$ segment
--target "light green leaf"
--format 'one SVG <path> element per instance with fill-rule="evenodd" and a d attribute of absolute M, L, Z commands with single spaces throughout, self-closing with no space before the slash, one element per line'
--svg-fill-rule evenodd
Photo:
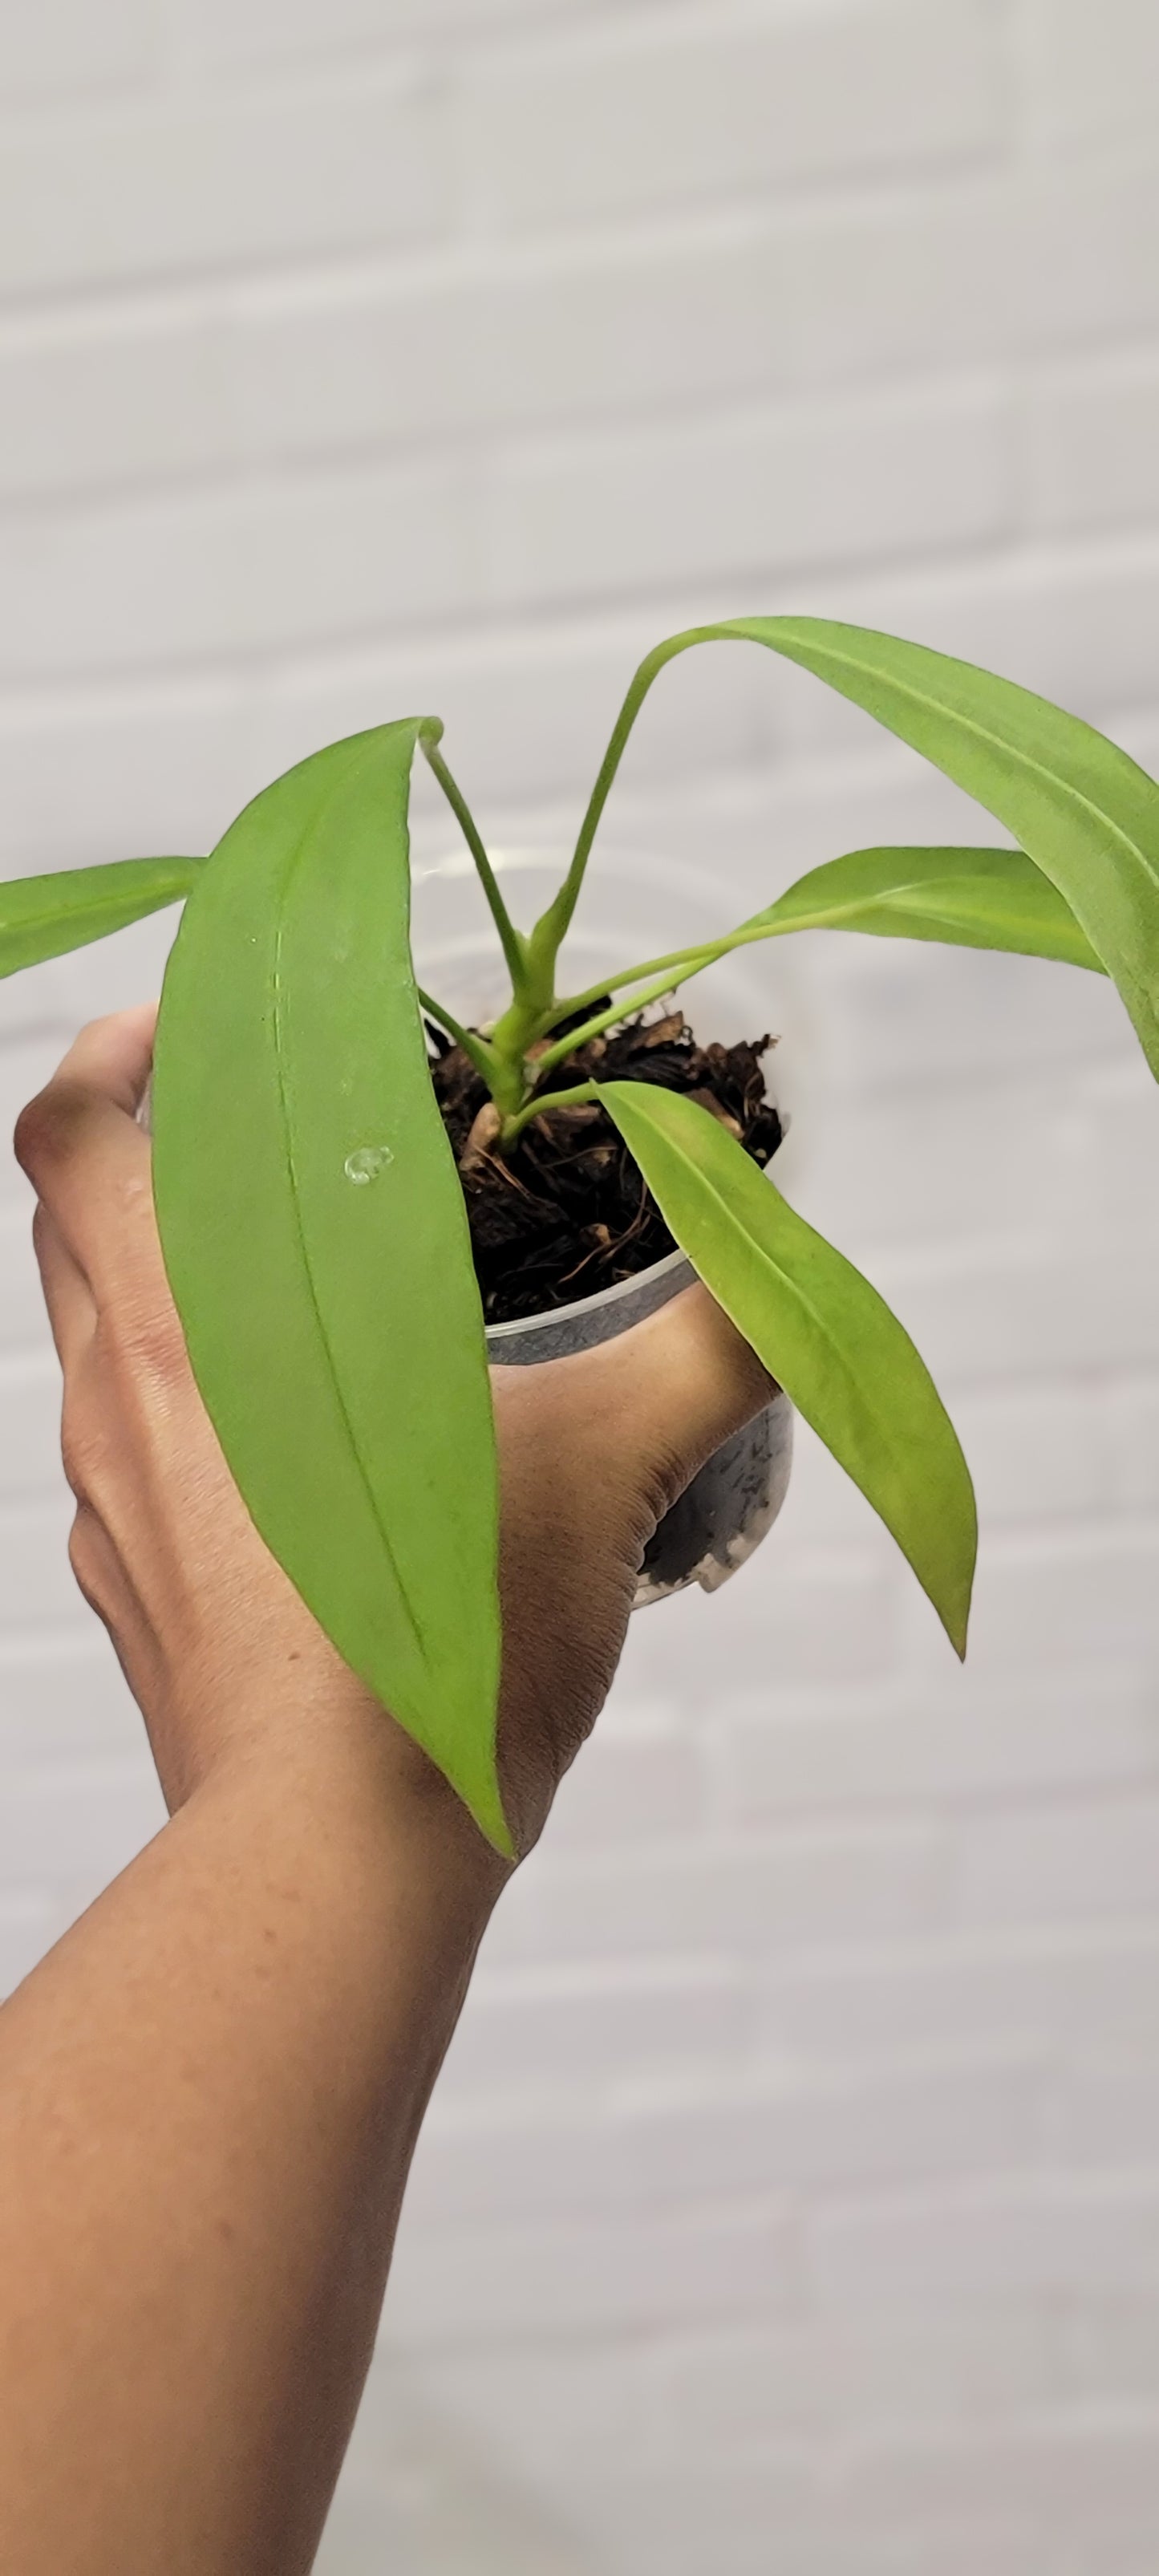
<path fill-rule="evenodd" d="M 1088 725 L 1009 681 L 909 642 L 819 619 L 741 620 L 737 630 L 793 659 L 861 706 L 946 773 L 998 818 L 1060 892 L 1120 991 L 1153 1071 L 1159 1074 L 1159 786 L 1123 752 Z"/>
<path fill-rule="evenodd" d="M 924 1364 L 901 1324 L 863 1276 L 795 1212 L 716 1118 L 686 1097 L 640 1082 L 601 1083 L 598 1094 L 637 1162 L 674 1236 L 711 1292 L 889 1528 L 931 1600 L 959 1654 L 964 1654 L 977 1538 L 974 1492 L 958 1439 Z"/>
<path fill-rule="evenodd" d="M 637 714 L 654 679 L 669 660 L 697 643 L 753 640 L 807 668 L 925 756 L 995 816 L 1057 889 L 1121 994 L 1153 1072 L 1159 1075 L 1159 786 L 1120 749 L 1081 720 L 1003 678 L 916 644 L 870 630 L 804 617 L 734 619 L 685 631 L 653 648 L 632 680 L 589 802 L 567 879 L 551 913 L 567 929 L 596 828 Z"/>
<path fill-rule="evenodd" d="M 164 857 L 140 859 L 11 880 L 0 885 L 0 977 L 87 945 L 185 897 L 205 864 L 198 858 Z"/>
<path fill-rule="evenodd" d="M 763 927 L 771 933 L 819 927 L 958 944 L 1046 957 L 1104 973 L 1104 967 L 1055 886 L 1023 852 L 998 848 L 900 848 L 861 849 L 814 868 L 742 927 L 746 937 Z"/>
<path fill-rule="evenodd" d="M 440 1767 L 495 1845 L 510 1849 L 494 1761 L 499 1648 L 495 1447 L 484 1334 L 460 1183 L 431 1087 L 409 948 L 408 780 L 415 743 L 431 719 L 383 726 L 328 748 L 285 775 L 248 807 L 213 854 L 187 908 L 166 976 L 158 1031 L 154 1101 L 155 1192 L 165 1258 L 198 1383 L 256 1527 L 346 1661 Z"/>
<path fill-rule="evenodd" d="M 992 848 L 897 848 L 858 850 L 817 867 L 793 884 L 778 900 L 714 942 L 653 957 L 594 984 L 562 1005 L 558 1016 L 568 1022 L 567 1038 L 548 1049 L 541 1059 L 541 1073 L 625 1015 L 682 986 L 723 957 L 747 945 L 810 928 L 840 929 L 1031 954 L 1106 972 L 1057 890 L 1023 852 Z M 576 1015 L 611 992 L 624 998 L 577 1025 Z"/>

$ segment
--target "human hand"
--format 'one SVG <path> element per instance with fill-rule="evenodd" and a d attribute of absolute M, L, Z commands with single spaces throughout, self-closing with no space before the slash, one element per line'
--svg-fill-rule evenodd
<path fill-rule="evenodd" d="M 383 1734 L 381 1712 L 339 1657 L 261 1540 L 241 1500 L 197 1391 L 165 1274 L 153 1211 L 149 1141 L 135 1120 L 150 1068 L 155 1012 L 150 1006 L 90 1025 L 17 1124 L 16 1152 L 38 1195 L 33 1236 L 64 1381 L 62 1441 L 66 1473 L 78 1503 L 69 1552 L 80 1589 L 105 1623 L 146 1723 L 169 1809 L 175 1809 L 221 1761 L 316 1737 Z M 597 1717 L 619 1658 L 642 1553 L 658 1519 L 715 1447 L 768 1401 L 768 1381 L 757 1359 L 699 1286 L 617 1340 L 570 1359 L 493 1373 L 502 1496 L 501 1586 L 505 1628 L 499 1759 L 509 1819 L 521 1853 L 538 1837 L 558 1782 Z M 420 1798 L 450 1801 L 424 1757 L 395 1729 L 400 1784 Z"/>

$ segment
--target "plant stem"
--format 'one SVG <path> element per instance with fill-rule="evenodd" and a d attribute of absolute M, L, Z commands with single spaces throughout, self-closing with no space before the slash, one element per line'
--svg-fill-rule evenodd
<path fill-rule="evenodd" d="M 539 1115 L 562 1108 L 584 1104 L 597 1099 L 600 1086 L 596 1081 L 589 1081 L 576 1087 L 533 1098 L 518 1111 L 505 1119 L 499 1140 L 501 1148 L 510 1145 L 530 1122 Z"/>
<path fill-rule="evenodd" d="M 567 876 L 545 919 L 550 921 L 557 948 L 566 934 L 575 910 L 599 820 L 640 705 L 654 675 L 646 662 L 636 675 L 625 698 L 586 809 Z"/>
<path fill-rule="evenodd" d="M 557 1000 L 537 1018 L 523 1016 L 522 1033 L 528 1043 L 551 1032 L 551 1027 L 609 993 L 623 996 L 614 1005 L 568 1032 L 534 1062 L 532 1070 L 537 1081 L 598 1035 L 678 987 L 737 948 L 813 926 L 826 926 L 840 920 L 840 913 L 829 906 L 813 915 L 749 923 L 715 941 L 668 953 L 604 977 L 579 994 Z M 509 1049 L 498 1050 L 462 1030 L 447 1012 L 421 995 L 424 1004 L 468 1052 L 491 1088 L 495 1097 L 513 1090 L 508 1076 L 515 1061 Z M 637 991 L 625 991 L 639 976 L 651 979 Z M 509 1118 L 504 1129 L 505 1142 L 514 1131 Z M 858 907 L 852 904 L 844 908 L 853 914 Z M 540 1104 L 531 1103 L 531 1115 Z"/>
<path fill-rule="evenodd" d="M 532 937 L 542 934 L 554 941 L 553 955 L 557 952 L 574 914 L 594 837 L 637 714 L 658 673 L 669 660 L 692 643 L 711 636 L 713 629 L 688 629 L 656 646 L 640 665 L 624 699 L 587 806 L 565 881 Z"/>
<path fill-rule="evenodd" d="M 423 736 L 422 747 L 428 762 L 458 820 L 477 870 L 496 926 L 515 993 L 520 993 L 526 980 L 526 942 L 511 920 L 488 855 L 470 810 L 437 745 Z"/>
<path fill-rule="evenodd" d="M 693 973 L 716 961 L 733 947 L 749 939 L 775 935 L 771 929 L 730 934 L 716 942 L 699 944 L 652 958 L 599 980 L 578 994 L 560 999 L 557 1006 L 559 1017 L 568 1017 L 604 997 L 620 991 L 640 978 L 652 978 L 662 970 L 681 969 Z"/>
<path fill-rule="evenodd" d="M 419 1001 L 423 1009 L 462 1049 L 490 1087 L 491 1076 L 495 1068 L 494 1051 L 485 1039 L 467 1029 L 447 1010 L 422 988 L 417 988 Z"/>
<path fill-rule="evenodd" d="M 536 1060 L 535 1070 L 538 1079 L 603 1032 L 674 989 L 672 974 L 664 973 L 639 989 L 626 995 L 606 1010 L 566 1034 Z M 718 952 L 693 952 L 696 959 L 693 972 L 711 963 Z M 606 983 L 597 989 L 602 992 L 609 988 Z"/>
<path fill-rule="evenodd" d="M 665 958 L 645 958 L 641 966 L 624 966 L 620 974 L 604 974 L 596 984 L 587 984 L 587 992 L 574 992 L 555 1004 L 560 1020 L 569 1020 L 575 1010 L 585 1010 L 588 1002 L 600 1002 L 606 992 L 621 992 L 641 974 L 653 977 L 664 966 L 680 966 L 680 984 L 688 984 L 688 979 L 730 954 L 732 948 L 749 948 L 753 940 L 779 940 L 789 930 L 809 930 L 809 919 L 796 922 L 744 922 L 741 930 L 728 930 L 717 940 L 703 940 L 692 948 L 673 948 Z"/>

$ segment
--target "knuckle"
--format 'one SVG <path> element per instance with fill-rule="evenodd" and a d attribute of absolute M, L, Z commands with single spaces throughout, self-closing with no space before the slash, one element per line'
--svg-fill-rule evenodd
<path fill-rule="evenodd" d="M 84 1499 L 87 1480 L 82 1445 L 77 1436 L 75 1429 L 66 1417 L 62 1424 L 61 1437 L 61 1456 L 64 1475 L 70 1491 L 78 1502 Z"/>
<path fill-rule="evenodd" d="M 43 1091 L 26 1104 L 18 1115 L 13 1134 L 13 1145 L 17 1161 L 30 1179 L 35 1179 L 53 1148 L 57 1130 L 56 1118 L 50 1094 Z"/>
<path fill-rule="evenodd" d="M 66 1480 L 77 1502 L 84 1503 L 94 1490 L 99 1481 L 105 1444 L 90 1410 L 72 1401 L 66 1393 L 61 1429 L 61 1456 Z"/>
<path fill-rule="evenodd" d="M 76 1149 L 90 1103 L 80 1086 L 57 1078 L 22 1108 L 14 1128 L 13 1143 L 17 1160 L 34 1185 L 65 1162 Z"/>
<path fill-rule="evenodd" d="M 83 1505 L 74 1518 L 68 1541 L 68 1557 L 73 1576 L 86 1602 L 99 1613 L 102 1607 L 101 1562 L 95 1523 Z"/>

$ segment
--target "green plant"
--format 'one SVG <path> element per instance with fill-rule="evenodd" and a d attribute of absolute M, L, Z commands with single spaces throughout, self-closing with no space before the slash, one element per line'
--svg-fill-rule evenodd
<path fill-rule="evenodd" d="M 188 895 L 165 981 L 157 1038 L 153 1115 L 155 1197 L 166 1264 L 201 1392 L 256 1525 L 344 1656 L 439 1764 L 496 1845 L 509 1846 L 494 1760 L 499 1649 L 494 1438 L 482 1324 L 463 1197 L 427 1070 L 423 1010 L 471 1054 L 499 1112 L 499 1153 L 545 1108 L 591 1098 L 595 1085 L 552 1090 L 551 1075 L 580 1042 L 637 1011 L 739 945 L 817 927 L 1014 950 L 1109 973 L 1119 989 L 1153 1071 L 1159 1072 L 1159 786 L 1092 728 L 1008 682 L 910 643 L 813 619 L 769 618 L 705 626 L 666 640 L 640 666 L 616 723 L 563 884 L 530 932 L 514 926 L 474 821 L 442 755 L 437 719 L 392 722 L 320 751 L 263 791 L 206 860 L 144 860 L 9 884 L 0 895 L 0 973 L 61 953 Z M 641 702 L 664 663 L 692 644 L 731 638 L 761 643 L 823 678 L 967 789 L 1017 840 L 1019 848 L 863 849 L 811 870 L 774 903 L 710 945 L 655 956 L 580 993 L 557 992 L 558 963 L 606 799 Z M 721 1125 L 688 1099 L 641 1083 L 605 1082 L 598 1091 L 693 1266 L 890 1528 L 962 1654 L 977 1544 L 973 1488 L 956 1436 L 919 1354 L 874 1288 L 792 1210 Z M 446 1004 L 416 987 L 409 946 L 408 780 L 420 745 L 463 828 L 492 914 L 512 985 L 509 1005 L 487 1031 L 463 1029 Z"/>

